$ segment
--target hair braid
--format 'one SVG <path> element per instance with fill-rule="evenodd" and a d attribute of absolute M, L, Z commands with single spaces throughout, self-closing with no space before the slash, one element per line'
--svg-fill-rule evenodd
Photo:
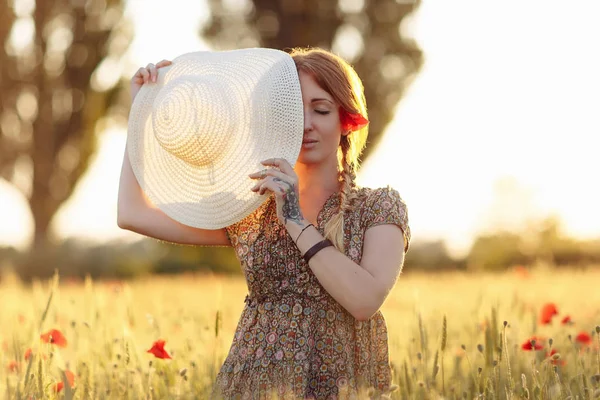
<path fill-rule="evenodd" d="M 342 183 L 340 194 L 340 205 L 338 211 L 329 221 L 325 227 L 325 236 L 333 242 L 340 251 L 344 252 L 344 227 L 343 218 L 345 213 L 352 210 L 356 199 L 357 195 L 352 189 L 357 186 L 355 182 L 356 176 L 354 166 L 348 159 L 350 146 L 347 136 L 343 136 L 341 140 L 341 150 L 342 154 L 341 161 L 342 170 L 340 174 L 340 180 Z"/>

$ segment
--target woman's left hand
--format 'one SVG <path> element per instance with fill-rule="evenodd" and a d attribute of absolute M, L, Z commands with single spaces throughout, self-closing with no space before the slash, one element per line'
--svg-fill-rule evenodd
<path fill-rule="evenodd" d="M 277 209 L 277 215 L 279 220 L 284 226 L 291 222 L 300 225 L 304 224 L 304 218 L 301 211 L 299 203 L 298 182 L 298 177 L 293 169 L 287 160 L 279 158 L 266 160 L 261 162 L 262 165 L 275 167 L 262 170 L 249 175 L 250 178 L 259 180 L 251 190 L 262 195 L 268 191 L 275 193 Z"/>

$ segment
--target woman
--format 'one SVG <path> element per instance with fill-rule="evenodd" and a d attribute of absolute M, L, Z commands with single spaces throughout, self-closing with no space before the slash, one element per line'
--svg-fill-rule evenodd
<path fill-rule="evenodd" d="M 184 244 L 234 246 L 248 284 L 249 294 L 228 355 L 217 377 L 214 394 L 227 398 L 264 398 L 274 391 L 281 397 L 322 399 L 347 398 L 357 394 L 357 388 L 372 387 L 378 395 L 390 391 L 391 381 L 386 323 L 379 310 L 400 274 L 410 238 L 406 206 L 396 190 L 388 188 L 360 188 L 355 185 L 355 173 L 367 136 L 366 106 L 361 81 L 353 69 L 342 59 L 321 49 L 295 49 L 291 53 L 298 70 L 304 108 L 304 137 L 301 151 L 294 169 L 283 159 L 264 160 L 265 169 L 249 176 L 257 182 L 252 191 L 271 194 L 268 200 L 244 220 L 220 230 L 206 230 L 188 227 L 171 219 L 148 202 L 136 181 L 125 153 L 119 193 L 119 227 L 164 240 Z M 169 60 L 140 69 L 132 79 L 132 98 L 143 84 L 156 77 L 158 68 L 169 65 Z"/>

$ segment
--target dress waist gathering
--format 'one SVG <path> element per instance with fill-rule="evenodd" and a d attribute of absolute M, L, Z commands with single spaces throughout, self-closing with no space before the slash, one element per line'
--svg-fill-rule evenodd
<path fill-rule="evenodd" d="M 310 293 L 305 290 L 299 292 L 298 288 L 291 288 L 289 289 L 282 289 L 272 290 L 265 292 L 259 292 L 251 291 L 245 296 L 244 301 L 248 307 L 266 306 L 280 303 L 293 304 L 299 303 L 303 306 L 320 302 L 326 297 L 322 291 L 318 289 L 308 290 Z"/>

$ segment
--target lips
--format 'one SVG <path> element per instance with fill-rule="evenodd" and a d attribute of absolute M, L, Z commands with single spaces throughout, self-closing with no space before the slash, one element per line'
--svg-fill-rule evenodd
<path fill-rule="evenodd" d="M 318 141 L 310 139 L 306 139 L 304 140 L 303 140 L 302 144 L 316 143 Z"/>

